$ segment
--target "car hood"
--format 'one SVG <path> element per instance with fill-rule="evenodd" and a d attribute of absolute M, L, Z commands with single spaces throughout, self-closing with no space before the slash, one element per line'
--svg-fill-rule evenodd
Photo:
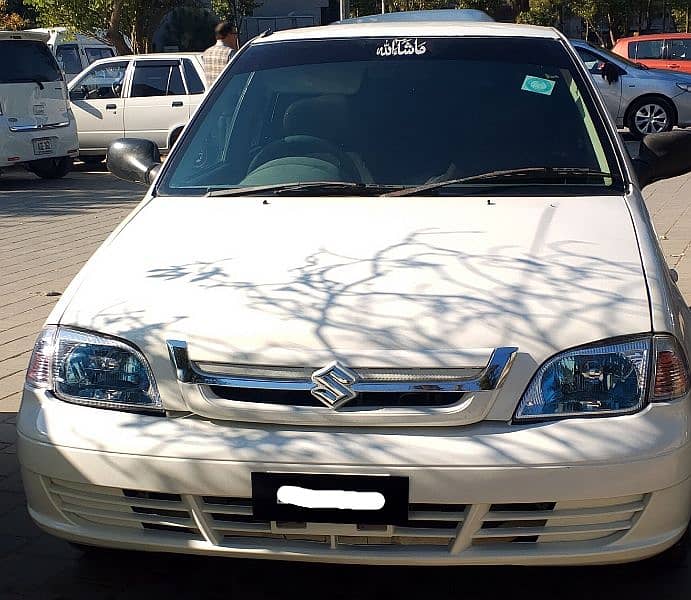
<path fill-rule="evenodd" d="M 335 357 L 352 365 L 453 366 L 467 363 L 467 355 L 502 346 L 517 346 L 536 366 L 559 350 L 596 340 L 651 330 L 650 312 L 637 241 L 624 197 L 539 198 L 418 197 L 398 198 L 192 198 L 158 197 L 150 201 L 92 258 L 65 299 L 61 323 L 128 338 L 172 373 L 164 340 L 187 340 L 192 359 L 235 363 L 321 365 Z"/>

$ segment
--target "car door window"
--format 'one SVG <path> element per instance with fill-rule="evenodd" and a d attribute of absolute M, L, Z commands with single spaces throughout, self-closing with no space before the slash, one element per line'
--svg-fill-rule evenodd
<path fill-rule="evenodd" d="M 65 74 L 76 74 L 82 72 L 82 67 L 79 55 L 77 44 L 63 44 L 56 47 L 56 52 L 55 52 L 58 63 Z"/>
<path fill-rule="evenodd" d="M 172 64 L 136 64 L 130 97 L 144 97 L 178 95 L 182 95 L 186 94 L 178 63 Z"/>
<path fill-rule="evenodd" d="M 659 60 L 663 58 L 663 39 L 651 40 L 640 41 L 635 43 L 636 50 L 635 51 L 635 58 L 639 60 Z"/>
<path fill-rule="evenodd" d="M 205 90 L 203 83 L 190 59 L 183 59 L 184 72 L 189 94 L 203 94 Z"/>
<path fill-rule="evenodd" d="M 601 71 L 602 59 L 597 55 L 582 48 L 576 48 L 579 55 L 585 64 L 589 72 L 596 74 Z"/>
<path fill-rule="evenodd" d="M 122 93 L 123 83 L 128 64 L 125 60 L 124 62 L 110 63 L 100 65 L 91 70 L 73 89 L 82 95 L 84 99 L 111 99 L 120 98 Z"/>
<path fill-rule="evenodd" d="M 85 48 L 85 51 L 88 62 L 91 64 L 97 60 L 106 58 L 110 58 L 114 56 L 114 52 L 111 48 L 103 47 L 93 47 L 89 48 Z"/>
<path fill-rule="evenodd" d="M 685 39 L 670 39 L 666 40 L 667 46 L 668 58 L 671 60 L 687 60 L 691 59 L 691 40 Z"/>

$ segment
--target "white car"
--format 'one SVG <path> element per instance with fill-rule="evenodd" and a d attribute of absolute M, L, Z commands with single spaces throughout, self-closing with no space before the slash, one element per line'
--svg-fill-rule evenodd
<path fill-rule="evenodd" d="M 162 54 L 125 56 L 96 61 L 86 70 L 70 82 L 69 88 L 73 111 L 77 121 L 80 157 L 87 162 L 101 162 L 105 157 L 109 144 L 116 139 L 124 137 L 144 138 L 153 141 L 164 153 L 170 149 L 200 102 L 206 88 L 205 78 L 200 55 L 196 53 Z"/>
<path fill-rule="evenodd" d="M 53 27 L 27 30 L 49 34 L 47 45 L 56 57 L 57 61 L 65 75 L 66 81 L 68 82 L 95 61 L 106 58 L 114 57 L 117 53 L 115 47 L 100 38 L 73 32 L 65 27 Z"/>
<path fill-rule="evenodd" d="M 689 394 L 689 313 L 663 257 L 641 195 L 642 185 L 691 170 L 691 132 L 677 131 L 646 137 L 632 162 L 584 65 L 569 42 L 554 29 L 491 23 L 417 22 L 332 25 L 263 35 L 242 48 L 215 84 L 162 167 L 150 141 L 126 139 L 111 144 L 107 164 L 116 175 L 152 185 L 140 205 L 98 250 L 67 290 L 46 323 L 31 358 L 18 422 L 19 456 L 31 516 L 44 530 L 82 545 L 242 557 L 372 564 L 581 564 L 626 562 L 661 554 L 679 558 L 691 513 L 691 398 Z"/>
<path fill-rule="evenodd" d="M 42 178 L 59 178 L 68 173 L 78 152 L 77 136 L 74 116 L 71 111 L 63 74 L 46 44 L 49 35 L 42 33 L 18 31 L 0 31 L 0 109 L 0 169 L 22 164 Z"/>

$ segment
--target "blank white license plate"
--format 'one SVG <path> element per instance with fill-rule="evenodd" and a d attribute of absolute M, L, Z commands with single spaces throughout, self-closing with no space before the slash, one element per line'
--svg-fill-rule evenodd
<path fill-rule="evenodd" d="M 39 155 L 50 154 L 54 152 L 54 143 L 52 138 L 41 138 L 37 139 L 32 140 L 34 152 L 35 155 Z"/>

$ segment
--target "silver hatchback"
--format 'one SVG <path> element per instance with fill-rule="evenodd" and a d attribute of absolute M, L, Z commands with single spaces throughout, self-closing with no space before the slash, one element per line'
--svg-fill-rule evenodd
<path fill-rule="evenodd" d="M 590 72 L 608 108 L 618 127 L 627 127 L 634 136 L 640 138 L 647 134 L 668 131 L 675 126 L 684 127 L 691 126 L 691 75 L 667 70 L 651 69 L 581 40 L 572 40 L 573 45 Z"/>

